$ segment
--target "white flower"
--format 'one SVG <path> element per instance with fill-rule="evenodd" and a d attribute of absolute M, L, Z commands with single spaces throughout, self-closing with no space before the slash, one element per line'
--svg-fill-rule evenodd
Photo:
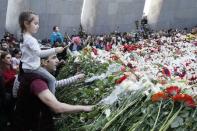
<path fill-rule="evenodd" d="M 110 109 L 106 109 L 105 112 L 106 117 L 108 118 L 110 115 L 111 114 L 111 110 Z"/>
<path fill-rule="evenodd" d="M 160 92 L 162 90 L 159 88 L 163 86 L 160 84 L 156 84 L 158 85 L 152 86 L 151 91 L 154 93 Z"/>
<path fill-rule="evenodd" d="M 97 54 L 96 56 L 92 51 L 91 53 L 91 57 L 95 59 L 97 58 Z"/>
<path fill-rule="evenodd" d="M 74 61 L 74 63 L 76 63 L 80 62 L 80 61 L 79 57 L 76 57 Z"/>
<path fill-rule="evenodd" d="M 94 91 L 98 92 L 99 90 L 99 88 L 95 88 Z"/>
<path fill-rule="evenodd" d="M 128 91 L 136 91 L 142 88 L 142 86 L 141 86 L 137 83 L 133 83 L 131 84 L 130 84 L 128 88 L 127 87 Z"/>

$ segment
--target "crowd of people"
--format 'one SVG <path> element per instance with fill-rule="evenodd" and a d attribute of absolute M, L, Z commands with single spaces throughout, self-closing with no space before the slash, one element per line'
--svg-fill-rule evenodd
<path fill-rule="evenodd" d="M 36 13 L 32 12 L 22 12 L 19 17 L 19 24 L 21 28 L 21 38 L 18 44 L 12 45 L 13 41 L 6 37 L 5 42 L 3 38 L 1 45 L 3 46 L 1 54 L 1 98 L 1 115 L 5 115 L 7 120 L 1 122 L 1 130 L 27 131 L 30 130 L 36 131 L 55 130 L 53 119 L 53 113 L 67 113 L 84 111 L 87 112 L 92 110 L 93 106 L 73 105 L 63 103 L 57 100 L 55 96 L 55 92 L 57 87 L 61 87 L 79 80 L 84 78 L 84 74 L 79 74 L 70 78 L 57 81 L 51 73 L 55 72 L 59 61 L 56 54 L 61 53 L 68 47 L 61 47 L 54 46 L 56 41 L 60 43 L 62 39 L 58 39 L 61 37 L 58 32 L 57 28 L 55 28 L 51 38 L 55 42 L 51 41 L 51 48 L 41 49 L 39 44 L 37 40 L 33 35 L 38 31 L 39 25 L 39 17 Z M 20 52 L 15 51 L 20 49 Z M 19 57 L 16 55 L 19 54 Z"/>
<path fill-rule="evenodd" d="M 56 99 L 55 94 L 56 88 L 65 86 L 65 85 L 73 83 L 84 78 L 84 74 L 78 74 L 70 78 L 57 81 L 54 75 L 54 71 L 57 74 L 60 65 L 64 63 L 68 52 L 74 53 L 83 49 L 84 47 L 89 46 L 109 51 L 116 45 L 130 45 L 134 43 L 138 45 L 142 42 L 145 43 L 151 47 L 151 43 L 157 44 L 159 51 L 159 46 L 170 42 L 176 49 L 176 42 L 190 41 L 190 39 L 197 38 L 197 29 L 195 26 L 192 30 L 186 29 L 188 28 L 178 30 L 174 29 L 163 30 L 152 32 L 145 27 L 148 22 L 144 20 L 143 27 L 135 32 L 126 32 L 122 33 L 115 31 L 110 34 L 100 35 L 88 35 L 82 31 L 77 35 L 70 36 L 66 33 L 62 35 L 58 26 L 53 26 L 53 31 L 49 39 L 45 39 L 40 42 L 32 35 L 38 31 L 39 25 L 39 17 L 36 13 L 30 12 L 22 12 L 19 18 L 19 23 L 22 35 L 20 39 L 17 39 L 14 35 L 7 32 L 5 34 L 1 40 L 0 45 L 0 116 L 0 130 L 11 130 L 20 131 L 35 130 L 37 131 L 54 130 L 53 115 L 55 113 L 67 113 L 84 111 L 88 112 L 92 110 L 94 106 L 72 105 L 62 103 Z M 189 36 L 185 39 L 180 39 L 181 35 L 187 35 Z"/>

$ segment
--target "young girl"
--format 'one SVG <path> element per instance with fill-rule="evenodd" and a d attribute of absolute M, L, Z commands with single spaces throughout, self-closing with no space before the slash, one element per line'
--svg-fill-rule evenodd
<path fill-rule="evenodd" d="M 62 47 L 53 48 L 45 50 L 41 50 L 38 41 L 32 35 L 38 31 L 39 27 L 39 16 L 33 12 L 29 12 L 31 11 L 27 12 L 22 12 L 19 17 L 19 23 L 21 30 L 22 35 L 22 39 L 20 45 L 20 47 L 22 55 L 21 57 L 22 69 L 25 73 L 35 73 L 40 75 L 46 79 L 47 80 L 50 91 L 53 93 L 55 92 L 55 82 L 56 80 L 54 76 L 53 76 L 47 71 L 43 68 L 39 66 L 41 65 L 40 61 L 40 58 L 49 56 L 50 55 L 57 53 L 60 53 L 65 49 Z"/>
<path fill-rule="evenodd" d="M 13 55 L 11 62 L 12 60 L 12 65 L 13 69 L 18 70 L 19 68 L 20 61 L 21 55 L 21 51 L 18 49 L 14 49 L 13 52 L 12 57 Z"/>

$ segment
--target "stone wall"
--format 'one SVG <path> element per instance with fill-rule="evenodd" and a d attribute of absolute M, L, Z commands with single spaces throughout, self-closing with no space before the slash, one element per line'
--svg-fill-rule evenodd
<path fill-rule="evenodd" d="M 152 23 L 152 27 L 156 28 L 154 29 L 172 28 L 178 28 L 191 27 L 197 25 L 197 15 L 195 14 L 197 11 L 197 0 L 156 0 L 159 1 L 162 3 L 161 7 L 160 12 L 157 18 L 156 23 Z M 150 17 L 154 15 L 155 9 L 154 11 L 154 7 L 149 7 L 153 10 L 149 13 Z M 156 7 L 160 6 L 158 5 L 154 6 Z M 154 5 L 153 3 L 152 6 Z M 153 1 L 154 3 L 154 0 Z"/>
<path fill-rule="evenodd" d="M 5 24 L 6 18 L 7 4 L 7 0 L 0 0 L 0 13 L 1 11 L 0 16 L 0 39 L 1 39 L 5 31 Z"/>
<path fill-rule="evenodd" d="M 80 23 L 83 0 L 29 0 L 29 5 L 30 9 L 31 9 L 38 13 L 40 17 L 40 29 L 38 35 L 41 38 L 48 37 L 52 31 L 53 26 L 56 25 L 60 27 L 60 30 L 64 35 L 65 31 L 71 34 L 75 33 L 74 30 L 78 31 L 78 30 Z"/>
<path fill-rule="evenodd" d="M 8 19 L 12 15 L 10 14 L 17 14 L 15 16 L 17 21 L 8 21 L 8 23 L 12 23 L 7 25 L 10 25 L 5 28 L 12 32 L 16 34 L 20 33 L 20 30 L 18 24 L 18 15 L 21 13 L 17 13 L 16 12 L 15 8 L 20 12 L 23 10 L 32 10 L 38 14 L 39 14 L 40 20 L 40 27 L 39 31 L 36 35 L 37 37 L 42 38 L 49 38 L 49 36 L 52 32 L 52 29 L 54 25 L 60 26 L 60 30 L 64 35 L 65 31 L 71 34 L 75 33 L 74 30 L 78 31 L 78 30 L 80 23 L 83 0 L 22 0 L 23 2 L 14 7 L 14 4 L 11 8 L 10 6 L 9 14 L 7 14 Z M 17 8 L 19 5 L 26 8 L 22 8 L 22 10 Z M 13 1 L 14 0 L 10 0 L 12 4 Z M 11 28 L 8 28 L 11 25 L 12 25 Z"/>
<path fill-rule="evenodd" d="M 135 25 L 134 21 L 137 20 L 141 19 L 143 12 L 145 1 L 146 0 L 101 0 L 103 1 L 99 1 L 97 5 L 97 11 L 98 9 L 96 16 L 95 33 L 101 33 L 110 32 L 115 30 L 124 31 L 130 31 L 133 29 L 135 29 Z"/>
<path fill-rule="evenodd" d="M 144 6 L 146 0 L 16 0 L 0 0 L 0 12 L 1 10 L 0 19 L 0 36 L 5 30 L 5 20 L 6 18 L 6 29 L 12 33 L 20 32 L 18 25 L 18 14 L 23 10 L 32 10 L 39 14 L 40 18 L 40 29 L 37 35 L 40 38 L 48 38 L 52 31 L 52 27 L 56 25 L 60 27 L 62 33 L 67 32 L 70 34 L 75 34 L 78 30 L 81 22 L 84 26 L 85 30 L 90 33 L 98 34 L 110 32 L 115 30 L 124 31 L 130 31 L 135 29 L 135 25 L 134 21 L 141 19 L 143 14 Z M 148 11 L 148 16 L 149 22 L 153 28 L 157 29 L 166 28 L 185 27 L 189 27 L 197 25 L 197 15 L 194 13 L 197 12 L 197 0 L 151 0 L 150 5 Z M 9 10 L 7 12 L 7 17 L 6 14 L 7 6 L 7 2 L 15 2 L 19 4 L 11 4 L 11 6 L 8 5 Z M 83 6 L 84 1 L 88 2 Z"/>

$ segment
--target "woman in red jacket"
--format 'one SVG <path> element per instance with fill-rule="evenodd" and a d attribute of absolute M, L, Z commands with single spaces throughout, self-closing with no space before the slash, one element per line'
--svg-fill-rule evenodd
<path fill-rule="evenodd" d="M 3 78 L 4 87 L 5 93 L 5 103 L 4 107 L 5 113 L 4 115 L 6 116 L 6 125 L 5 130 L 7 130 L 12 126 L 13 118 L 13 113 L 15 102 L 15 101 L 12 96 L 12 89 L 15 78 L 16 72 L 17 71 L 13 69 L 11 63 L 11 58 L 12 58 L 10 53 L 4 52 L 2 54 L 1 52 L 0 60 L 0 64 L 1 74 Z"/>
<path fill-rule="evenodd" d="M 11 58 L 12 58 L 11 54 L 7 52 L 3 52 L 2 54 L 1 52 L 0 66 L 2 71 L 2 75 L 4 79 L 6 91 L 12 91 L 13 83 L 15 79 L 15 75 L 17 74 L 16 70 L 12 68 Z"/>

